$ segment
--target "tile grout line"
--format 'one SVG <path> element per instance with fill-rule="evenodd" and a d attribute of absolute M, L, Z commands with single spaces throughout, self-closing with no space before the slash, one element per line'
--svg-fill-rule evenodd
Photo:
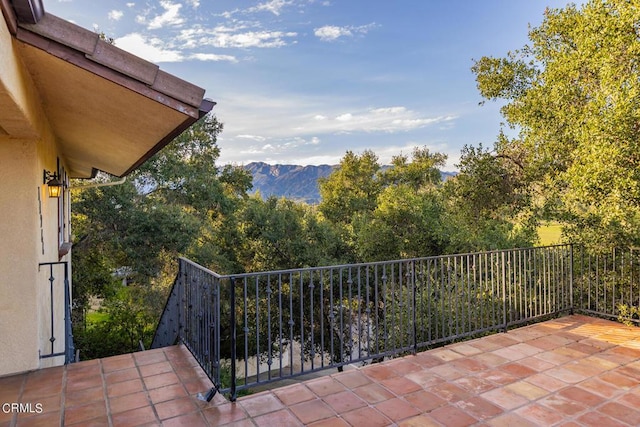
<path fill-rule="evenodd" d="M 107 384 L 106 380 L 106 376 L 104 371 L 103 360 L 98 358 L 98 365 L 101 379 L 102 383 L 103 394 L 106 408 L 107 420 L 109 427 L 113 427 L 113 423 L 111 415 L 111 408 L 110 404 L 111 404 L 108 394 Z"/>
<path fill-rule="evenodd" d="M 67 371 L 69 365 L 65 365 L 63 370 L 62 381 L 62 386 L 60 404 L 60 427 L 64 426 L 65 417 L 66 413 L 65 409 L 66 399 L 66 389 L 68 378 Z M 26 383 L 26 377 L 25 380 Z"/>
<path fill-rule="evenodd" d="M 131 357 L 134 361 L 134 365 L 138 373 L 138 375 L 142 384 L 143 390 L 151 408 L 156 419 L 162 425 L 162 421 L 158 414 L 155 406 L 152 401 L 149 391 L 144 380 L 144 377 L 140 369 L 137 358 L 135 357 L 135 353 L 130 353 Z M 164 356 L 166 360 L 166 356 L 163 351 Z"/>

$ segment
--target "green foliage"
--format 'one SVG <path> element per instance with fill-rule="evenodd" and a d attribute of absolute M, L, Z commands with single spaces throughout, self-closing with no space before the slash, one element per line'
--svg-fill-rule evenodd
<path fill-rule="evenodd" d="M 77 327 L 74 331 L 74 339 L 76 348 L 80 350 L 83 359 L 90 359 L 104 357 L 122 353 L 138 351 L 140 341 L 147 349 L 150 345 L 155 329 L 155 314 L 145 302 L 143 294 L 134 288 L 121 287 L 112 296 L 106 299 L 102 308 L 103 320 L 88 324 L 86 328 Z"/>
<path fill-rule="evenodd" d="M 381 183 L 376 177 L 380 169 L 377 156 L 372 151 L 368 150 L 359 156 L 350 151 L 345 154 L 336 170 L 329 177 L 318 179 L 322 201 L 319 206 L 322 213 L 328 220 L 335 223 L 346 224 L 350 222 L 354 215 L 374 211 L 376 204 L 376 200 L 381 188 Z"/>
<path fill-rule="evenodd" d="M 501 59 L 484 57 L 474 64 L 479 91 L 486 99 L 507 101 L 501 110 L 509 126 L 519 131 L 518 136 L 510 140 L 504 139 L 497 151 L 519 156 L 526 177 L 539 196 L 535 201 L 546 212 L 566 224 L 565 231 L 570 240 L 587 244 L 591 247 L 606 247 L 614 245 L 636 245 L 640 240 L 640 174 L 639 139 L 640 70 L 637 59 L 640 53 L 639 29 L 640 9 L 632 2 L 620 0 L 591 0 L 580 8 L 571 4 L 563 9 L 547 10 L 543 23 L 529 32 L 531 44 Z"/>

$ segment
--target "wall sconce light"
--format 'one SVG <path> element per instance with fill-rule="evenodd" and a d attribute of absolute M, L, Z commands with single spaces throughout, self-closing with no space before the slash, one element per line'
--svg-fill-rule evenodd
<path fill-rule="evenodd" d="M 49 197 L 54 198 L 59 198 L 61 194 L 63 185 L 59 180 L 59 175 L 55 172 L 49 172 L 46 170 L 44 170 L 43 177 L 43 183 L 48 185 L 48 189 Z"/>

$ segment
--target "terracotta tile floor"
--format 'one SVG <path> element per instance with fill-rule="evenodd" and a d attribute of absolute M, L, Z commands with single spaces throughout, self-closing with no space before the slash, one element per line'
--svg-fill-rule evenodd
<path fill-rule="evenodd" d="M 0 378 L 0 404 L 18 402 L 32 405 L 31 413 L 0 410 L 0 426 L 133 426 L 142 425 L 195 426 L 463 426 L 472 425 L 495 426 L 640 426 L 640 329 L 586 316 L 574 315 L 422 353 L 340 373 L 329 371 L 327 376 L 240 398 L 231 404 L 218 394 L 211 404 L 198 400 L 195 394 L 209 390 L 211 384 L 188 351 L 180 346 L 125 355 Z"/>

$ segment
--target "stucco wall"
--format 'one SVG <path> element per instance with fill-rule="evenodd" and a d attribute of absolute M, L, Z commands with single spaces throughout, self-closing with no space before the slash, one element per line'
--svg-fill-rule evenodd
<path fill-rule="evenodd" d="M 43 169 L 55 171 L 58 165 L 58 150 L 50 127 L 31 79 L 18 55 L 4 20 L 0 19 L 0 116 L 0 207 L 2 214 L 0 225 L 0 336 L 2 340 L 0 347 L 0 375 L 4 375 L 61 363 L 63 358 L 41 360 L 38 354 L 50 352 L 51 322 L 48 270 L 39 267 L 39 263 L 58 261 L 58 200 L 49 198 L 46 186 L 43 182 Z M 57 327 L 54 333 L 56 337 L 55 352 L 62 351 L 64 347 L 64 290 L 59 281 L 56 285 L 54 302 Z"/>
<path fill-rule="evenodd" d="M 37 368 L 39 364 L 38 352 L 39 330 L 37 308 L 38 293 L 37 288 L 37 269 L 39 233 L 37 196 L 39 191 L 36 176 L 36 146 L 33 141 L 11 140 L 0 136 L 0 207 L 3 219 L 0 223 L 0 234 L 2 241 L 0 248 L 0 323 L 0 333 L 3 343 L 0 347 L 0 375 Z"/>

